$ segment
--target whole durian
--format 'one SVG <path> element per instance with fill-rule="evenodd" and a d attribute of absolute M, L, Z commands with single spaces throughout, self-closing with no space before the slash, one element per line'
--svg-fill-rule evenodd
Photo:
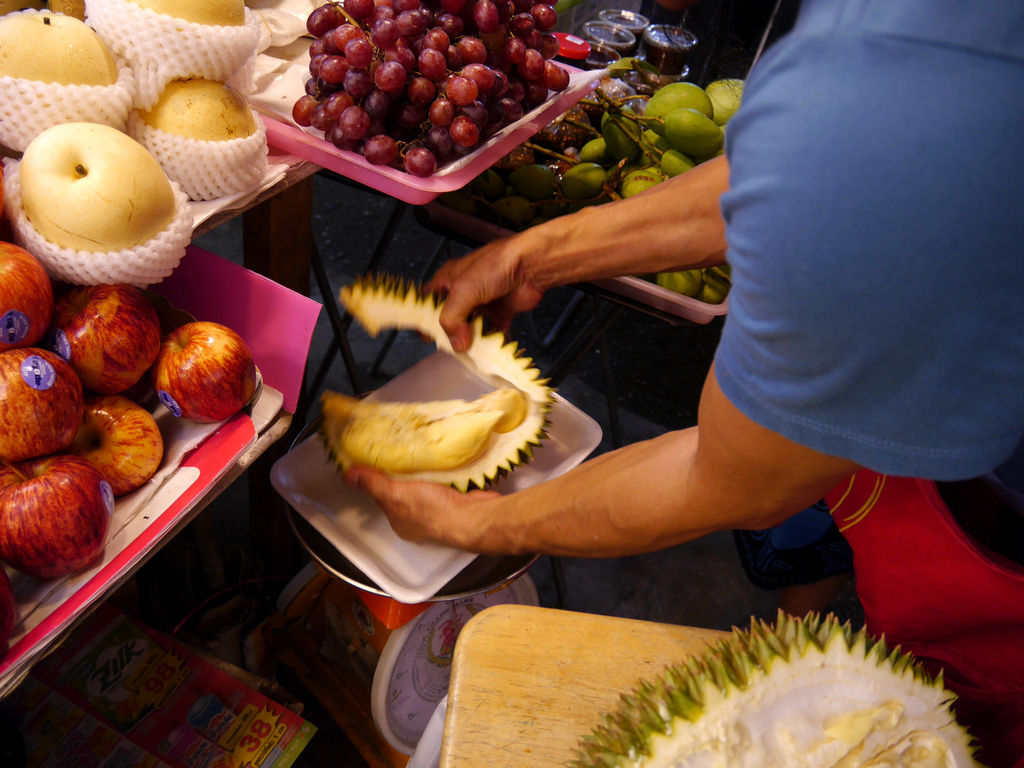
<path fill-rule="evenodd" d="M 472 487 L 484 488 L 501 475 L 532 459 L 533 449 L 546 437 L 547 419 L 554 393 L 529 359 L 521 355 L 515 342 L 506 341 L 502 333 L 484 333 L 481 318 L 474 320 L 472 342 L 465 352 L 455 354 L 440 324 L 442 301 L 399 279 L 386 276 L 366 276 L 343 288 L 339 299 L 346 309 L 372 336 L 384 329 L 412 329 L 434 341 L 438 349 L 452 354 L 494 390 L 474 400 L 449 400 L 429 402 L 383 402 L 369 398 L 360 400 L 332 392 L 324 392 L 320 433 L 331 456 L 344 469 L 354 464 L 371 465 L 394 476 L 447 484 L 465 492 Z"/>
<path fill-rule="evenodd" d="M 644 767 L 759 768 L 796 765 L 805 768 L 960 768 L 976 765 L 970 736 L 956 721 L 949 707 L 956 696 L 944 687 L 941 675 L 932 679 L 911 656 L 837 620 L 813 614 L 799 620 L 780 612 L 774 626 L 757 620 L 699 656 L 668 668 L 657 680 L 643 682 L 579 744 L 572 768 Z"/>

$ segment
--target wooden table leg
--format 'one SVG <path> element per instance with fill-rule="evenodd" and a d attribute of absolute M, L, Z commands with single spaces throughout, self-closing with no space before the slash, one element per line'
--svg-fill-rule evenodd
<path fill-rule="evenodd" d="M 313 243 L 312 222 L 313 176 L 309 176 L 243 214 L 244 266 L 304 295 L 310 295 L 310 260 Z M 286 452 L 303 425 L 293 423 L 288 433 L 274 444 L 250 466 L 248 472 L 250 527 L 250 538 L 256 557 L 264 564 L 269 576 L 290 576 L 302 561 L 299 546 L 285 516 L 285 502 L 271 486 L 270 471 L 275 461 Z"/>

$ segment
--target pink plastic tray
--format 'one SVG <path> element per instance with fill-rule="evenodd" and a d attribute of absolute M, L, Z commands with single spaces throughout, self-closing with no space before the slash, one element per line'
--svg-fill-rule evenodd
<path fill-rule="evenodd" d="M 387 166 L 372 165 L 357 153 L 339 149 L 324 139 L 321 131 L 306 129 L 263 115 L 270 145 L 403 201 L 417 205 L 428 203 L 442 193 L 460 188 L 564 112 L 594 89 L 606 70 L 579 71 L 566 66 L 570 73 L 570 83 L 568 87 L 496 134 L 471 153 L 442 167 L 433 176 L 421 178 Z"/>
<path fill-rule="evenodd" d="M 728 298 L 720 304 L 711 304 L 680 294 L 638 277 L 626 276 L 592 281 L 589 284 L 625 299 L 645 305 L 661 313 L 700 324 L 707 324 L 714 318 L 728 313 Z M 495 224 L 453 209 L 433 201 L 423 209 L 435 224 L 483 243 L 516 234 L 512 231 Z"/>

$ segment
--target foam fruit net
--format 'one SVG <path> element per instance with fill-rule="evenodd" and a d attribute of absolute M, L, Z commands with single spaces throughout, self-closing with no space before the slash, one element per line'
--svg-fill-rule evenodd
<path fill-rule="evenodd" d="M 7 76 L 0 77 L 0 144 L 22 153 L 36 136 L 51 125 L 73 121 L 101 123 L 124 131 L 131 108 L 135 86 L 132 70 L 119 62 L 117 82 L 109 86 L 93 85 L 68 85 L 35 81 Z"/>
<path fill-rule="evenodd" d="M 233 81 L 244 91 L 249 91 L 246 79 L 251 79 L 252 61 L 260 39 L 259 17 L 246 8 L 246 23 L 239 26 L 220 26 L 199 24 L 157 13 L 126 0 L 104 0 L 91 2 L 86 0 L 86 20 L 114 53 L 128 61 L 135 72 L 136 82 L 135 108 L 148 109 L 155 103 L 166 84 L 173 79 L 193 77 L 225 82 Z"/>
<path fill-rule="evenodd" d="M 153 154 L 169 178 L 179 184 L 191 200 L 209 200 L 257 188 L 265 173 L 268 164 L 267 155 L 266 128 L 261 119 L 253 112 L 258 130 L 250 136 L 222 141 L 208 141 L 179 136 L 147 125 L 136 112 L 129 117 L 128 133 Z"/>
<path fill-rule="evenodd" d="M 173 181 L 176 212 L 173 221 L 166 229 L 149 240 L 132 248 L 105 252 L 92 252 L 63 248 L 43 238 L 27 218 L 20 198 L 19 161 L 6 159 L 4 163 L 4 191 L 6 198 L 5 210 L 8 214 L 17 243 L 37 257 L 53 279 L 80 285 L 92 285 L 126 283 L 142 288 L 159 282 L 177 267 L 192 237 L 194 220 L 185 192 Z"/>

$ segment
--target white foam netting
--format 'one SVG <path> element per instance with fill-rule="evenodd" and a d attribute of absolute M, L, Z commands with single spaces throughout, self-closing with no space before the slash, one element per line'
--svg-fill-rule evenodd
<path fill-rule="evenodd" d="M 86 0 L 86 19 L 112 51 L 126 60 L 134 71 L 136 80 L 136 108 L 148 109 L 155 103 L 167 83 L 173 79 L 193 77 L 231 83 L 244 93 L 250 92 L 254 60 L 261 35 L 259 18 L 247 8 L 245 12 L 246 23 L 239 26 L 207 25 L 191 22 L 155 12 L 127 0 Z"/>
<path fill-rule="evenodd" d="M 86 122 L 101 123 L 123 131 L 126 127 L 128 116 L 132 109 L 135 89 L 135 81 L 132 70 L 123 62 L 118 61 L 118 80 L 112 85 L 69 85 L 43 82 L 7 76 L 0 77 L 0 144 L 21 153 L 37 135 L 53 125 L 70 122 Z"/>
<path fill-rule="evenodd" d="M 176 183 L 171 182 L 175 198 L 176 211 L 174 219 L 166 229 L 149 240 L 129 249 L 105 252 L 92 252 L 63 248 L 44 239 L 28 220 L 21 202 L 19 176 L 19 161 L 7 157 L 4 161 L 4 175 L 5 211 L 10 219 L 16 242 L 37 257 L 53 279 L 80 285 L 92 285 L 126 283 L 142 288 L 159 282 L 173 272 L 180 262 L 192 237 L 194 220 L 186 194 Z"/>
<path fill-rule="evenodd" d="M 209 200 L 256 188 L 262 181 L 268 165 L 266 129 L 262 120 L 253 112 L 258 130 L 250 136 L 222 141 L 202 140 L 179 136 L 153 127 L 145 123 L 137 112 L 133 112 L 128 121 L 128 133 L 153 154 L 169 178 L 178 183 L 192 201 Z"/>

